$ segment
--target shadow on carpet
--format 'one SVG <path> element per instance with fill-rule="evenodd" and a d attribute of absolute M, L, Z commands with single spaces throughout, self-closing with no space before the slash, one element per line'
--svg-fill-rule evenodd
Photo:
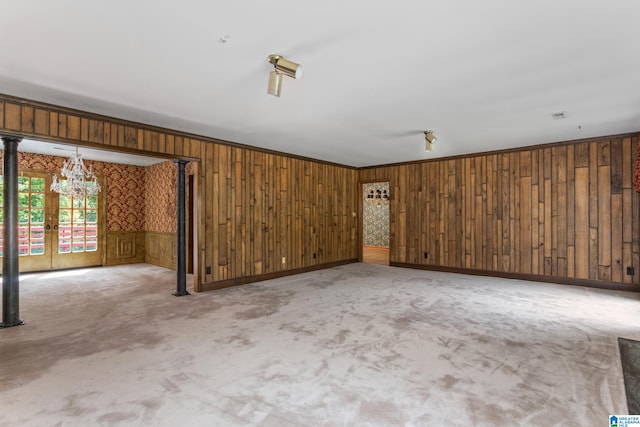
<path fill-rule="evenodd" d="M 625 387 L 629 414 L 640 414 L 640 341 L 622 338 L 618 338 Z"/>

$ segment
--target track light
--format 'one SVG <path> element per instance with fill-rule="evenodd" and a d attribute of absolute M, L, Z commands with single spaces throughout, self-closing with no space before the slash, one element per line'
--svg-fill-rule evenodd
<path fill-rule="evenodd" d="M 437 137 L 432 133 L 434 132 L 429 130 L 424 132 L 426 144 L 425 150 L 428 151 L 432 151 L 437 140 Z"/>
<path fill-rule="evenodd" d="M 298 64 L 283 58 L 282 56 L 273 54 L 268 57 L 268 62 L 274 65 L 274 71 L 270 72 L 267 94 L 278 97 L 281 95 L 282 83 L 282 76 L 285 75 L 297 79 L 302 76 L 302 66 Z"/>
<path fill-rule="evenodd" d="M 269 76 L 268 87 L 268 94 L 273 96 L 280 97 L 281 93 L 282 85 L 282 80 L 283 74 L 276 71 L 271 71 Z"/>

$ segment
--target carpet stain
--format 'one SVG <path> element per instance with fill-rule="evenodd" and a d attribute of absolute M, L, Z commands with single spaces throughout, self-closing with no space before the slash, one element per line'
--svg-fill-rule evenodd
<path fill-rule="evenodd" d="M 6 402 L 11 411 L 0 411 L 0 425 L 218 425 L 231 426 L 370 425 L 439 425 L 448 421 L 453 425 L 554 425 L 570 414 L 573 424 L 589 426 L 613 413 L 626 413 L 623 378 L 617 358 L 617 337 L 637 322 L 639 297 L 611 291 L 575 290 L 571 287 L 356 264 L 175 299 L 175 271 L 150 266 L 104 267 L 89 274 L 79 271 L 25 277 L 20 302 L 27 325 L 0 331 L 0 401 Z M 640 339 L 638 332 L 628 338 Z"/>

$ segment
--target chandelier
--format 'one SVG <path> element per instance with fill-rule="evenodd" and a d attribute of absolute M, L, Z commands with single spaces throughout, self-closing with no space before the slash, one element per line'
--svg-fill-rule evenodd
<path fill-rule="evenodd" d="M 96 176 L 91 166 L 87 169 L 76 146 L 75 156 L 68 158 L 65 162 L 61 171 L 62 178 L 59 182 L 55 173 L 53 176 L 53 180 L 50 188 L 51 190 L 64 195 L 83 198 L 89 196 L 95 196 L 101 189 Z"/>

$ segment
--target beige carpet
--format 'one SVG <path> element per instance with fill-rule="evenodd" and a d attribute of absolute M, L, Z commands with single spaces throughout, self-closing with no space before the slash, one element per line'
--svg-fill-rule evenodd
<path fill-rule="evenodd" d="M 235 288 L 177 298 L 170 294 L 175 290 L 175 272 L 152 266 L 116 267 L 22 276 L 21 315 L 28 324 L 0 331 L 0 426 L 90 425 L 299 426 L 432 426 L 563 425 L 606 426 L 609 414 L 627 414 L 617 337 L 640 340 L 640 295 L 565 286 L 411 270 L 368 264 L 351 265 Z"/>

